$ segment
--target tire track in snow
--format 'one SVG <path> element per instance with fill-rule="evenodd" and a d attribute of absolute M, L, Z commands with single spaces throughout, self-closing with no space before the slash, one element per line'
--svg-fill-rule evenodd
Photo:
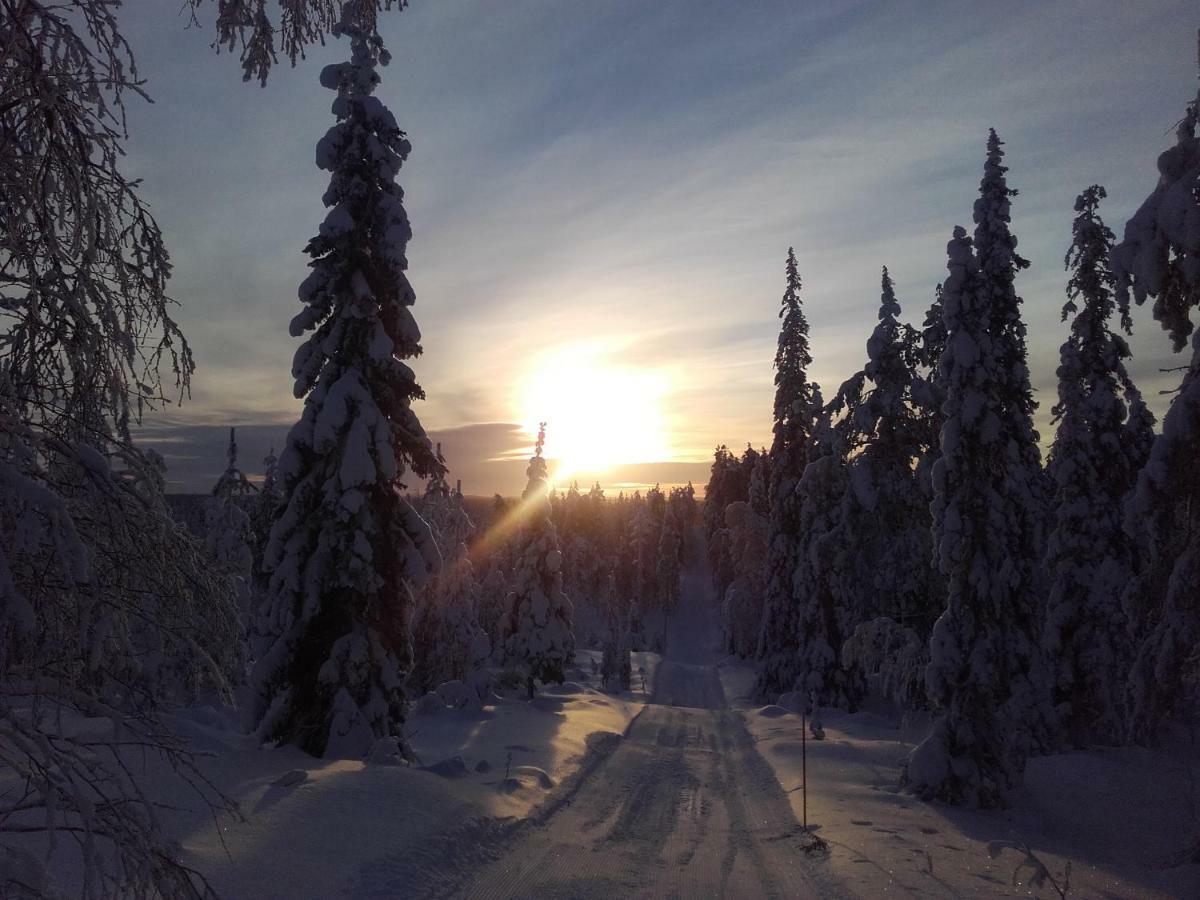
<path fill-rule="evenodd" d="M 510 840 L 459 889 L 447 895 L 486 899 L 535 897 L 606 900 L 616 897 L 829 897 L 838 894 L 798 849 L 800 832 L 785 795 L 756 749 L 739 716 L 727 709 L 715 667 L 664 662 L 660 665 L 654 698 L 630 728 L 624 741 L 581 782 L 573 797 L 533 827 L 515 830 Z"/>
<path fill-rule="evenodd" d="M 575 781 L 529 819 L 500 830 L 465 832 L 436 878 L 422 884 L 412 878 L 396 882 L 395 897 L 558 898 L 565 900 L 720 897 L 836 898 L 845 894 L 816 861 L 805 857 L 799 847 L 801 831 L 787 798 L 738 714 L 728 707 L 713 659 L 712 597 L 701 563 L 684 573 L 683 600 L 668 635 L 668 657 L 659 665 L 653 698 L 626 730 L 624 739 L 603 745 L 584 765 Z M 694 540 L 693 558 L 704 561 L 703 545 Z M 457 864 L 460 870 L 451 874 L 444 869 Z"/>

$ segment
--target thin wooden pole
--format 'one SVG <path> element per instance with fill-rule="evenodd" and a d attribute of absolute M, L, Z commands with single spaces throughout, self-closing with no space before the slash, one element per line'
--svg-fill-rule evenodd
<path fill-rule="evenodd" d="M 807 786 L 806 763 L 806 714 L 802 710 L 802 807 L 803 827 L 804 831 L 808 831 L 807 814 Z"/>

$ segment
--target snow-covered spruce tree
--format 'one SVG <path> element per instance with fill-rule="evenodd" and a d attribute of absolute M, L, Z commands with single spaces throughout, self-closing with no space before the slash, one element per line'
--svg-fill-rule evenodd
<path fill-rule="evenodd" d="M 615 545 L 612 557 L 612 565 L 619 607 L 624 625 L 622 633 L 628 633 L 631 648 L 635 650 L 645 650 L 641 614 L 637 600 L 637 557 L 632 535 L 633 523 L 639 503 L 620 494 L 614 504 L 614 514 L 616 533 Z"/>
<path fill-rule="evenodd" d="M 665 615 L 673 612 L 678 603 L 680 595 L 680 578 L 683 560 L 684 542 L 683 528 L 680 514 L 675 503 L 668 503 L 663 516 L 657 553 L 656 570 L 658 600 Z"/>
<path fill-rule="evenodd" d="M 859 377 L 849 380 L 842 390 L 855 394 L 842 400 L 850 406 L 839 428 L 845 439 L 850 489 L 845 494 L 843 515 L 850 547 L 847 593 L 852 628 L 884 615 L 927 636 L 945 601 L 942 586 L 932 575 L 929 504 L 914 467 L 924 453 L 925 418 L 917 402 L 922 383 L 906 352 L 905 331 L 898 319 L 900 310 L 886 266 L 882 274 L 881 303 L 876 327 L 867 343 L 867 362 Z"/>
<path fill-rule="evenodd" d="M 728 585 L 720 596 L 723 637 L 723 643 L 727 652 L 748 659 L 756 655 L 763 614 L 763 598 L 765 582 L 769 495 L 766 451 L 758 452 L 748 448 L 742 464 L 750 461 L 746 500 L 735 500 L 725 505 L 724 561 L 729 573 L 721 580 Z"/>
<path fill-rule="evenodd" d="M 497 555 L 493 553 L 490 557 L 479 584 L 477 599 L 477 617 L 480 627 L 489 635 L 494 651 L 502 645 L 504 635 L 503 631 L 508 614 L 507 601 L 509 593 L 509 579 Z"/>
<path fill-rule="evenodd" d="M 768 463 L 766 449 L 758 450 L 748 443 L 740 458 L 729 455 L 724 475 L 719 483 L 716 505 L 725 510 L 731 504 L 751 501 L 765 519 L 769 518 L 770 492 Z M 737 557 L 732 541 L 733 537 L 728 531 L 728 522 L 722 521 L 722 528 L 710 540 L 707 548 L 716 596 L 723 597 L 729 587 L 744 571 L 742 563 Z M 750 657 L 757 652 L 757 624 L 755 628 L 754 646 L 750 651 Z M 762 597 L 756 601 L 760 611 L 759 625 L 761 621 Z M 709 509 L 709 501 L 706 495 L 705 508 Z"/>
<path fill-rule="evenodd" d="M 428 526 L 442 561 L 442 568 L 413 592 L 411 626 L 412 664 L 405 683 L 408 694 L 421 696 L 433 690 L 442 682 L 450 679 L 444 668 L 440 650 L 444 640 L 442 632 L 443 618 L 441 607 L 442 593 L 440 582 L 446 566 L 446 558 L 453 545 L 446 535 L 450 520 L 450 489 L 442 471 L 428 479 L 422 498 L 413 501 L 413 508 Z M 440 444 L 435 446 L 435 457 L 444 465 Z"/>
<path fill-rule="evenodd" d="M 974 215 L 976 227 L 974 244 L 959 226 L 948 245 L 948 271 L 943 300 L 949 344 L 940 364 L 947 392 L 940 458 L 933 469 L 935 554 L 948 588 L 947 608 L 934 626 L 926 680 L 930 699 L 939 709 L 931 734 L 908 757 L 905 783 L 921 796 L 976 806 L 996 806 L 1021 779 L 1028 756 L 1048 742 L 1050 725 L 1048 678 L 1038 642 L 1040 626 L 1035 568 L 1040 550 L 1042 483 L 1024 341 L 1014 274 L 1028 264 L 1015 253 L 1016 240 L 1009 230 L 1010 191 L 1005 180 L 1001 144 L 994 131 L 989 135 L 987 160 Z"/>
<path fill-rule="evenodd" d="M 229 574 L 234 580 L 234 594 L 247 625 L 251 620 L 250 604 L 252 595 L 250 584 L 254 563 L 252 546 L 255 540 L 250 516 L 245 508 L 252 505 L 255 489 L 238 467 L 235 429 L 231 428 L 229 445 L 227 451 L 227 467 L 214 486 L 206 517 L 205 550 L 220 570 Z"/>
<path fill-rule="evenodd" d="M 604 623 L 604 632 L 600 675 L 602 687 L 609 692 L 619 690 L 620 680 L 620 649 L 625 640 L 622 631 L 622 610 L 618 598 L 615 574 L 610 571 L 605 581 L 605 585 L 599 601 L 599 607 Z M 628 655 L 628 646 L 624 650 Z"/>
<path fill-rule="evenodd" d="M 1054 668 L 1053 697 L 1061 738 L 1072 746 L 1120 742 L 1124 736 L 1124 695 L 1133 647 L 1120 596 L 1137 569 L 1136 547 L 1122 527 L 1124 504 L 1146 459 L 1146 444 L 1128 431 L 1129 401 L 1141 400 L 1124 366 L 1131 353 L 1124 339 L 1110 330 L 1108 322 L 1115 309 L 1114 279 L 1108 264 L 1114 236 L 1097 214 L 1100 201 L 1107 195 L 1102 187 L 1093 184 L 1076 199 L 1072 244 L 1065 261 L 1071 271 L 1062 318 L 1072 317 L 1070 335 L 1061 347 L 1058 373 L 1058 402 L 1052 411 L 1059 426 L 1049 455 L 1048 470 L 1054 486 L 1052 529 L 1047 539 L 1045 565 L 1050 580 L 1042 645 Z"/>
<path fill-rule="evenodd" d="M 219 477 L 212 490 L 212 495 L 219 503 L 231 500 L 238 501 L 247 501 L 258 492 L 238 466 L 238 449 L 236 439 L 236 428 L 231 427 L 228 446 L 226 451 L 227 461 L 226 468 Z"/>
<path fill-rule="evenodd" d="M 662 608 L 657 570 L 658 553 L 661 533 L 666 510 L 665 496 L 657 484 L 647 491 L 639 512 L 633 519 L 633 533 L 637 548 L 638 586 L 637 594 L 644 612 L 659 612 Z"/>
<path fill-rule="evenodd" d="M 928 383 L 915 369 L 911 330 L 898 321 L 900 309 L 887 268 L 883 270 L 879 321 L 867 343 L 868 360 L 863 370 L 843 384 L 828 411 L 841 418 L 834 427 L 847 478 L 837 522 L 845 546 L 833 550 L 840 564 L 831 571 L 816 571 L 807 576 L 808 583 L 827 584 L 825 602 L 836 604 L 831 614 L 819 617 L 806 616 L 816 634 L 801 632 L 802 642 L 817 639 L 835 651 L 832 656 L 822 647 L 816 668 L 806 667 L 807 688 L 822 697 L 844 694 L 852 703 L 868 669 L 849 676 L 837 671 L 846 657 L 841 648 L 861 627 L 870 631 L 855 643 L 860 646 L 873 645 L 881 616 L 926 639 L 944 603 L 944 590 L 933 568 L 928 499 L 917 466 L 927 451 L 927 419 L 917 400 Z M 850 686 L 850 690 L 831 690 L 825 679 Z M 874 663 L 872 656 L 851 654 L 854 661 Z M 802 605 L 812 601 L 812 590 L 800 598 Z"/>
<path fill-rule="evenodd" d="M 291 321 L 292 335 L 315 332 L 297 351 L 293 365 L 296 395 L 306 397 L 302 417 L 291 430 L 279 465 L 286 501 L 272 531 L 266 559 L 273 575 L 265 613 L 275 642 L 255 666 L 257 732 L 263 739 L 294 743 L 312 755 L 363 756 L 380 737 L 400 738 L 404 711 L 402 682 L 411 660 L 408 627 L 413 588 L 439 563 L 430 531 L 397 489 L 406 468 L 419 477 L 434 477 L 442 468 L 410 404 L 423 395 L 404 359 L 420 353 L 419 332 L 409 310 L 415 299 L 407 278 L 405 248 L 411 232 L 395 176 L 411 147 L 389 111 L 372 95 L 379 82 L 376 64 L 386 60 L 376 39 L 353 19 L 355 4 L 346 3 L 337 33 L 351 40 L 352 60 L 323 68 L 321 85 L 338 93 L 332 107 L 337 122 L 317 145 L 317 166 L 332 173 L 324 203 L 331 209 L 307 249 L 312 271 L 299 290 L 304 309 Z"/>
<path fill-rule="evenodd" d="M 1131 291 L 1138 303 L 1154 297 L 1154 316 L 1169 333 L 1176 351 L 1184 350 L 1190 337 L 1191 355 L 1179 388 L 1163 420 L 1162 433 L 1155 442 L 1131 502 L 1130 521 L 1144 550 L 1145 583 L 1159 586 L 1161 591 L 1136 627 L 1143 636 L 1135 658 L 1130 684 L 1128 738 L 1138 742 L 1153 742 L 1162 726 L 1176 717 L 1199 715 L 1185 681 L 1186 661 L 1200 643 L 1200 501 L 1200 478 L 1195 461 L 1200 457 L 1200 331 L 1195 331 L 1194 311 L 1200 304 L 1200 202 L 1195 194 L 1200 175 L 1200 139 L 1197 135 L 1200 96 L 1196 97 L 1178 128 L 1176 144 L 1158 158 L 1159 183 L 1126 226 L 1122 242 L 1113 250 L 1112 259 L 1120 308 L 1127 309 Z"/>
<path fill-rule="evenodd" d="M 662 521 L 657 513 L 660 504 L 651 501 L 652 494 L 648 490 L 647 497 L 643 499 L 637 491 L 631 502 L 631 514 L 629 536 L 633 570 L 633 583 L 632 596 L 638 612 L 637 632 L 648 644 L 650 649 L 661 650 L 662 633 L 656 626 L 655 622 L 660 611 L 656 562 Z"/>
<path fill-rule="evenodd" d="M 477 603 L 479 588 L 468 552 L 468 542 L 474 529 L 464 507 L 461 493 L 447 489 L 448 493 L 436 492 L 431 498 L 441 528 L 436 532 L 443 564 L 436 577 L 428 582 L 421 598 L 421 612 L 414 626 L 414 666 L 408 685 L 421 694 L 451 680 L 465 680 L 472 661 L 478 628 Z"/>
<path fill-rule="evenodd" d="M 853 630 L 851 599 L 852 540 L 847 528 L 845 499 L 849 486 L 845 415 L 837 424 L 831 420 L 842 413 L 844 400 L 840 394 L 824 408 L 808 441 L 808 463 L 796 489 L 799 506 L 798 555 L 792 584 L 796 594 L 795 633 L 796 651 L 791 664 L 794 675 L 790 689 L 816 700 L 817 706 L 834 706 L 854 710 L 861 701 L 865 688 L 863 673 L 842 668 L 841 647 Z M 814 401 L 820 404 L 820 393 L 814 390 Z"/>
<path fill-rule="evenodd" d="M 737 467 L 737 460 L 724 444 L 715 447 L 713 463 L 710 468 L 710 476 L 705 491 L 705 506 L 703 514 L 704 529 L 707 538 L 711 541 L 713 537 L 723 526 L 723 508 L 731 501 L 727 485 L 731 476 Z"/>
<path fill-rule="evenodd" d="M 562 557 L 557 534 L 550 519 L 546 462 L 542 455 L 545 437 L 544 422 L 540 429 L 535 451 L 527 469 L 528 484 L 522 496 L 524 523 L 521 536 L 521 553 L 513 579 L 513 590 L 506 634 L 506 652 L 509 659 L 525 671 L 527 695 L 532 699 L 536 681 L 561 684 L 564 679 L 564 668 L 573 657 L 574 643 L 571 621 L 571 604 L 562 589 Z"/>
<path fill-rule="evenodd" d="M 716 596 L 723 597 L 734 576 L 734 562 L 728 544 L 729 536 L 725 529 L 724 510 L 730 503 L 745 500 L 747 486 L 743 479 L 744 467 L 725 445 L 720 445 L 716 448 L 705 495 L 703 515 L 704 530 L 712 580 Z"/>
<path fill-rule="evenodd" d="M 580 491 L 577 484 L 572 484 L 562 502 L 562 521 L 556 524 L 564 550 L 564 589 L 572 601 L 572 623 L 578 646 L 601 647 L 608 627 L 600 605 L 607 573 L 611 567 L 610 549 L 606 544 L 602 519 L 603 508 L 598 499 L 604 495 L 597 485 L 586 495 Z"/>
<path fill-rule="evenodd" d="M 865 678 L 874 678 L 879 693 L 907 712 L 927 708 L 925 673 L 929 660 L 929 641 L 914 629 L 900 625 L 892 618 L 880 617 L 866 623 L 860 624 L 841 648 L 842 668 Z"/>
<path fill-rule="evenodd" d="M 747 491 L 747 501 L 754 512 L 765 519 L 769 516 L 770 504 L 768 460 L 766 451 L 764 449 L 756 454 L 750 473 Z"/>
<path fill-rule="evenodd" d="M 1149 631 L 1156 623 L 1161 601 L 1166 594 L 1170 574 L 1169 553 L 1156 552 L 1152 546 L 1153 541 L 1139 518 L 1141 510 L 1137 501 L 1137 483 L 1127 498 L 1124 509 L 1124 525 L 1126 534 L 1132 537 L 1137 558 L 1136 574 L 1128 583 L 1122 594 L 1122 607 L 1131 642 L 1136 653 Z M 1124 435 L 1133 456 L 1149 462 L 1152 449 L 1157 440 L 1154 430 L 1156 419 L 1140 394 L 1134 392 L 1127 396 L 1129 410 Z M 1139 482 L 1145 469 L 1145 462 L 1138 474 Z M 1126 701 L 1126 710 L 1131 707 Z"/>
<path fill-rule="evenodd" d="M 920 333 L 920 339 L 915 349 L 915 361 L 928 370 L 936 373 L 940 368 L 940 361 L 947 345 L 948 337 L 943 308 L 943 285 L 939 283 L 934 289 L 934 299 L 925 315 Z"/>
<path fill-rule="evenodd" d="M 251 505 L 251 530 L 253 535 L 252 552 L 253 556 L 251 586 L 257 605 L 266 594 L 269 587 L 270 576 L 265 567 L 266 548 L 274 521 L 282 505 L 283 500 L 278 470 L 278 460 L 272 447 L 263 460 L 263 480 Z M 257 639 L 253 633 L 251 637 L 252 647 Z"/>
<path fill-rule="evenodd" d="M 940 283 L 935 289 L 935 297 L 925 316 L 921 330 L 910 327 L 905 332 L 906 355 L 910 369 L 918 373 L 912 387 L 912 399 L 918 409 L 922 426 L 922 453 L 917 465 L 917 478 L 928 498 L 932 498 L 932 468 L 941 454 L 940 435 L 945 416 L 943 410 L 946 392 L 941 374 L 940 361 L 946 347 L 947 335 L 943 311 L 943 287 Z"/>
<path fill-rule="evenodd" d="M 756 511 L 750 501 L 736 501 L 725 507 L 726 529 L 732 557 L 737 563 L 736 576 L 727 588 L 722 599 L 722 619 L 724 635 L 724 646 L 727 652 L 745 658 L 751 657 L 756 652 L 762 618 L 762 600 L 765 583 L 767 536 L 767 520 L 765 515 Z"/>
<path fill-rule="evenodd" d="M 812 360 L 808 340 L 808 325 L 802 310 L 800 277 L 793 248 L 789 248 L 786 265 L 786 285 L 779 314 L 782 320 L 775 360 L 775 386 L 773 440 L 768 456 L 769 498 L 767 574 L 763 618 L 756 655 L 760 664 L 754 694 L 766 700 L 781 692 L 791 690 L 796 673 L 797 629 L 797 608 L 793 580 L 798 560 L 800 534 L 800 513 L 796 490 L 806 464 L 807 445 L 820 405 L 814 401 L 814 388 L 807 379 L 807 369 Z"/>

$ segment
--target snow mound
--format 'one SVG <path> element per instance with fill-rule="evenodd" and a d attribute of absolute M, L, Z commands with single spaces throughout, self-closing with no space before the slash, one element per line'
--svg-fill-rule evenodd
<path fill-rule="evenodd" d="M 503 789 L 510 781 L 516 781 L 519 788 L 525 780 L 532 782 L 544 790 L 549 790 L 555 786 L 556 782 L 544 769 L 529 765 L 514 766 L 510 771 L 510 776 L 500 785 Z"/>
<path fill-rule="evenodd" d="M 757 715 L 767 718 L 778 718 L 788 714 L 789 710 L 777 705 L 772 704 L 763 707 L 757 710 Z"/>

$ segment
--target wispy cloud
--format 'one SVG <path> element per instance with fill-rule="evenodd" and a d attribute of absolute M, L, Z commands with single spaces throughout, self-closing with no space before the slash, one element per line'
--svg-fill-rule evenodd
<path fill-rule="evenodd" d="M 1153 162 L 1190 92 L 1194 52 L 1191 3 L 1166 0 L 965 5 L 947 0 L 804 4 L 626 0 L 600 5 L 528 0 L 419 4 L 385 21 L 394 61 L 380 91 L 414 141 L 414 153 L 401 174 L 416 235 L 409 251 L 426 353 L 414 366 L 429 398 L 417 408 L 426 426 L 445 435 L 451 461 L 509 487 L 523 476 L 489 467 L 497 442 L 512 450 L 528 437 L 488 423 L 523 422 L 519 381 L 548 347 L 586 338 L 612 341 L 621 364 L 670 372 L 671 447 L 677 459 L 701 460 L 715 443 L 764 443 L 769 435 L 773 354 L 784 253 L 794 244 L 801 262 L 817 379 L 829 391 L 860 365 L 878 301 L 878 267 L 889 265 L 908 317 L 919 321 L 944 271 L 944 246 L 954 223 L 968 225 L 989 125 L 1008 141 L 1016 231 L 1034 267 L 1021 278 L 1044 435 L 1052 396 L 1072 200 L 1090 182 L 1109 186 L 1108 220 L 1117 228 L 1153 184 Z M 242 85 L 231 59 L 212 59 L 206 34 L 188 31 L 156 1 L 136 0 L 126 6 L 129 28 L 157 104 L 134 110 L 131 162 L 171 239 L 181 320 L 200 360 L 192 402 L 171 413 L 170 428 L 235 421 L 288 423 L 297 413 L 288 370 L 296 342 L 285 331 L 304 272 L 301 249 L 320 220 L 324 176 L 314 168 L 312 146 L 329 125 L 329 94 L 316 85 L 317 67 L 346 53 L 335 40 L 294 72 L 280 71 L 265 91 Z M 1173 381 L 1156 370 L 1173 362 L 1157 327 L 1139 310 L 1135 370 L 1151 393 Z"/>

